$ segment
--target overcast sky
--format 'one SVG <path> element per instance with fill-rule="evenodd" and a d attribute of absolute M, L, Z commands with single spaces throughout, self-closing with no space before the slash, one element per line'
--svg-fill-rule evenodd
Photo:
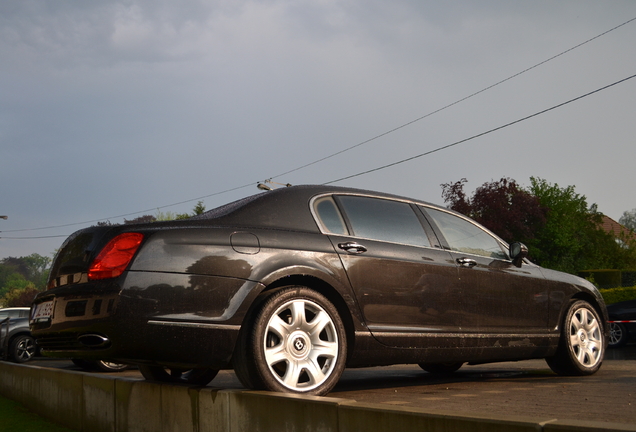
<path fill-rule="evenodd" d="M 321 162 L 278 176 L 363 142 L 426 115 L 540 63 L 636 17 L 635 1 L 424 1 L 420 0 L 214 1 L 101 0 L 53 1 L 0 1 L 0 214 L 10 217 L 0 221 L 0 256 L 52 255 L 68 234 L 102 219 L 116 223 L 145 214 L 190 212 L 200 198 L 208 209 L 258 192 L 256 182 L 270 178 L 279 183 L 312 184 L 329 182 L 427 152 L 499 127 L 636 74 L 636 20 L 493 88 L 407 126 Z M 412 161 L 335 183 L 403 195 L 443 205 L 440 184 L 467 178 L 470 192 L 485 182 L 509 177 L 528 187 L 532 175 L 563 186 L 573 185 L 605 214 L 618 220 L 624 211 L 636 208 L 636 78 L 520 123 Z"/>

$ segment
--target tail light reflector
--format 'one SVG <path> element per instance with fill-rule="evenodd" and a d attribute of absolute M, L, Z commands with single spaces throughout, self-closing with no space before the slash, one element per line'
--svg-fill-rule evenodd
<path fill-rule="evenodd" d="M 88 271 L 88 279 L 93 280 L 104 279 L 117 277 L 121 275 L 127 267 L 140 245 L 143 239 L 143 235 L 139 233 L 123 233 L 114 238 L 104 247 L 93 261 Z"/>

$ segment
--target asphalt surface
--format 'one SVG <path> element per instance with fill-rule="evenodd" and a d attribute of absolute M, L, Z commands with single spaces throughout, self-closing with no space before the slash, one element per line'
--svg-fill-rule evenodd
<path fill-rule="evenodd" d="M 554 374 L 543 360 L 534 360 L 470 366 L 466 365 L 453 374 L 445 376 L 434 375 L 423 371 L 416 365 L 400 365 L 396 366 L 345 370 L 340 382 L 328 396 L 366 402 L 460 413 L 486 413 L 529 417 L 582 420 L 632 424 L 636 424 L 636 344 L 608 351 L 600 371 L 589 377 L 562 377 Z M 244 389 L 232 371 L 221 371 L 209 386 L 224 389 Z M 82 370 L 67 360 L 37 359 L 28 364 L 70 370 Z M 107 374 L 132 379 L 143 379 L 137 370 L 131 369 L 123 372 Z"/>

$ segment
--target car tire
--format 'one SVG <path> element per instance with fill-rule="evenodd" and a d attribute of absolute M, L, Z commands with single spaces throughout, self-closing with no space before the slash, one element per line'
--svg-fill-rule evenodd
<path fill-rule="evenodd" d="M 130 367 L 127 364 L 110 362 L 105 361 L 101 360 L 97 361 L 93 360 L 76 359 L 72 359 L 72 362 L 77 366 L 88 371 L 116 372 L 122 371 Z"/>
<path fill-rule="evenodd" d="M 295 286 L 281 289 L 270 295 L 262 304 L 254 316 L 240 341 L 241 345 L 235 369 L 242 383 L 251 388 L 262 388 L 272 391 L 317 395 L 327 394 L 337 383 L 345 367 L 347 351 L 345 328 L 335 306 L 321 294 L 306 287 Z"/>
<path fill-rule="evenodd" d="M 95 363 L 96 368 L 104 372 L 119 372 L 125 370 L 130 366 L 128 364 L 111 362 L 100 360 Z"/>
<path fill-rule="evenodd" d="M 594 308 L 585 301 L 579 300 L 572 302 L 564 318 L 561 335 L 556 353 L 553 357 L 547 358 L 546 361 L 551 369 L 558 374 L 574 376 L 579 375 L 590 375 L 596 372 L 602 364 L 606 340 L 604 335 L 603 322 Z"/>
<path fill-rule="evenodd" d="M 142 375 L 146 380 L 171 383 L 181 383 L 201 386 L 205 386 L 211 382 L 216 376 L 218 374 L 218 370 L 209 368 L 200 368 L 187 370 L 177 369 L 172 369 L 157 365 L 140 365 L 139 369 Z"/>
<path fill-rule="evenodd" d="M 447 363 L 420 363 L 418 364 L 423 370 L 432 374 L 450 374 L 455 372 L 463 366 L 464 362 L 449 362 Z"/>
<path fill-rule="evenodd" d="M 12 340 L 10 344 L 9 353 L 10 359 L 17 363 L 22 363 L 26 362 L 30 360 L 35 356 L 37 349 L 36 344 L 34 338 L 28 335 L 23 334 L 16 337 Z"/>
<path fill-rule="evenodd" d="M 609 324 L 610 335 L 608 342 L 608 348 L 617 348 L 622 346 L 626 344 L 628 339 L 626 327 L 620 323 L 615 323 L 613 322 Z"/>

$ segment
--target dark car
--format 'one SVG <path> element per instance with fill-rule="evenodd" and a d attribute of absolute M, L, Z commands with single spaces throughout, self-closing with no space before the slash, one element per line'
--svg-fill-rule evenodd
<path fill-rule="evenodd" d="M 31 360 L 35 355 L 37 351 L 35 341 L 30 333 L 29 322 L 29 318 L 30 308 L 18 307 L 0 309 L 0 352 L 3 358 L 20 363 Z"/>
<path fill-rule="evenodd" d="M 431 204 L 397 196 L 345 188 L 318 186 L 295 186 L 254 195 L 186 220 L 148 224 L 92 227 L 76 232 L 61 246 L 52 267 L 47 291 L 36 296 L 31 329 L 45 355 L 137 364 L 146 379 L 166 381 L 180 380 L 205 386 L 220 369 L 233 368 L 246 388 L 325 395 L 336 383 L 345 367 L 416 363 L 430 372 L 452 372 L 464 364 L 542 358 L 559 374 L 587 375 L 596 372 L 602 363 L 607 337 L 605 303 L 596 288 L 583 279 L 536 266 L 526 260 L 527 250 L 520 242 L 509 245 L 465 216 Z"/>
<path fill-rule="evenodd" d="M 629 300 L 613 304 L 607 306 L 609 321 L 610 334 L 609 339 L 609 347 L 619 347 L 624 345 L 628 342 L 636 339 L 636 300 Z"/>
<path fill-rule="evenodd" d="M 19 363 L 27 362 L 37 355 L 38 351 L 34 338 L 31 336 L 29 324 L 30 308 L 26 307 L 17 307 L 0 309 L 0 353 L 3 358 Z M 102 361 L 100 360 L 77 360 L 73 359 L 74 363 L 86 370 L 96 370 L 104 372 L 117 372 L 127 369 L 128 365 Z"/>

